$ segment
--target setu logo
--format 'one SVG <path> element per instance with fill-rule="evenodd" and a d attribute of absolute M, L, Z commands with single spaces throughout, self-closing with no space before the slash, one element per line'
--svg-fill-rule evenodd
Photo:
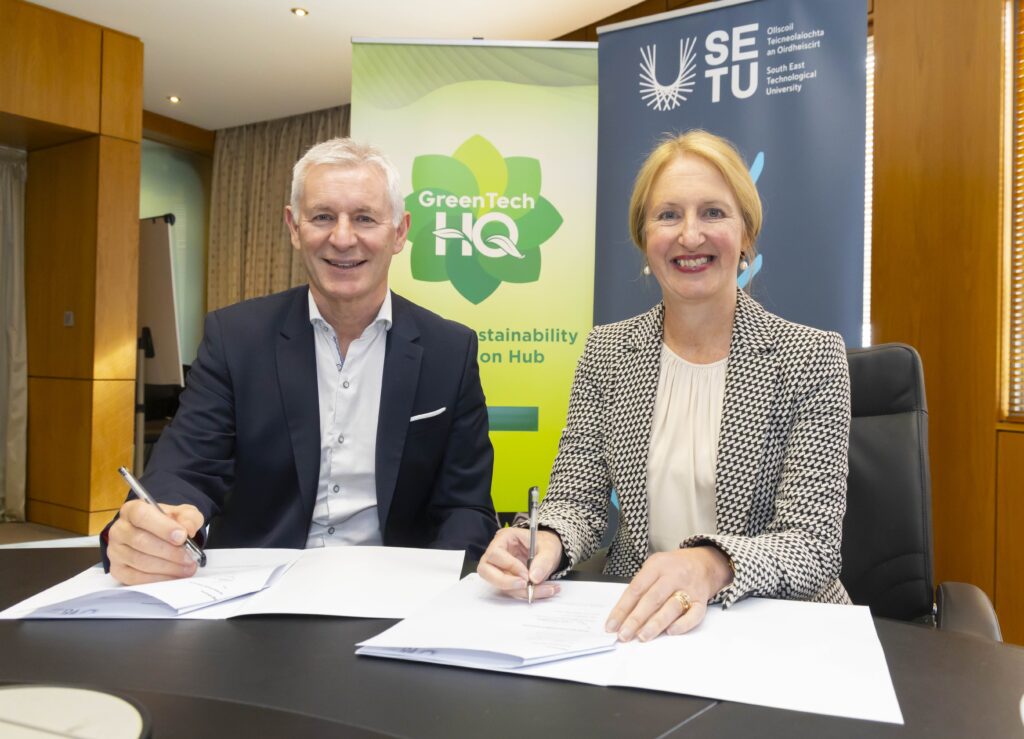
<path fill-rule="evenodd" d="M 423 155 L 415 158 L 412 172 L 413 192 L 406 197 L 405 204 L 412 216 L 411 242 L 411 270 L 414 280 L 433 282 L 449 281 L 460 294 L 475 305 L 483 302 L 504 282 L 527 283 L 539 280 L 541 264 L 540 247 L 561 227 L 562 217 L 553 205 L 540 195 L 541 169 L 538 159 L 525 157 L 503 157 L 487 139 L 475 134 L 467 140 L 451 155 Z"/>
<path fill-rule="evenodd" d="M 641 49 L 640 78 L 640 93 L 647 106 L 657 111 L 669 111 L 679 106 L 694 89 L 696 73 L 696 36 L 688 39 L 679 39 L 679 68 L 677 76 L 671 84 L 664 85 L 659 82 L 656 71 L 656 44 L 649 45 Z"/>
<path fill-rule="evenodd" d="M 755 23 L 712 31 L 703 39 L 704 78 L 710 81 L 709 94 L 711 104 L 720 103 L 726 94 L 737 100 L 750 99 L 758 90 L 759 51 L 757 47 L 759 24 Z M 651 44 L 641 47 L 640 77 L 639 92 L 646 105 L 656 111 L 673 111 L 694 92 L 697 62 L 697 36 L 679 40 L 679 69 L 675 80 L 666 85 L 659 81 L 656 69 L 657 45 Z"/>

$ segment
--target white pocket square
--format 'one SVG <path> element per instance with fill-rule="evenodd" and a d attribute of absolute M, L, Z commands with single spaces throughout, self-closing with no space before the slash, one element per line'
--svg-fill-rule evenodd
<path fill-rule="evenodd" d="M 438 409 L 430 412 L 429 412 L 412 416 L 410 419 L 410 423 L 426 419 L 437 416 L 441 414 L 446 411 L 446 407 L 442 407 Z"/>

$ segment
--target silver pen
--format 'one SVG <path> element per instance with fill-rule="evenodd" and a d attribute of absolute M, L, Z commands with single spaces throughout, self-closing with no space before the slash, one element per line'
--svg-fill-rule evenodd
<path fill-rule="evenodd" d="M 528 603 L 532 604 L 534 593 L 534 584 L 530 578 L 529 571 L 532 566 L 536 551 L 536 541 L 538 522 L 538 516 L 537 509 L 539 501 L 539 488 L 535 486 L 529 489 L 528 513 L 529 517 L 529 530 L 530 534 L 528 560 L 527 559 L 528 576 L 527 589 Z"/>
<path fill-rule="evenodd" d="M 152 496 L 130 472 L 125 467 L 121 466 L 118 471 L 138 498 L 153 506 L 159 511 L 167 515 Z M 200 567 L 205 567 L 207 559 L 205 552 L 201 549 L 191 537 L 187 537 L 184 546 L 188 552 Z"/>

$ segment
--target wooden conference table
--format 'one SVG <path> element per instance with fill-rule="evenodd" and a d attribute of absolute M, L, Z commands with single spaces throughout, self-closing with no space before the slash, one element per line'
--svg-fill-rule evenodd
<path fill-rule="evenodd" d="M 249 617 L 225 621 L 0 621 L 0 684 L 45 683 L 93 687 L 133 698 L 148 709 L 155 737 L 251 736 L 332 737 L 788 737 L 1024 737 L 1020 703 L 1024 689 L 1024 649 L 894 621 L 875 619 L 906 723 L 902 726 L 835 718 L 634 689 L 609 688 L 455 668 L 354 656 L 354 643 L 383 631 L 391 621 L 309 617 Z M 0 610 L 94 564 L 97 549 L 0 549 Z M 679 664 L 679 670 L 701 670 L 700 664 Z"/>

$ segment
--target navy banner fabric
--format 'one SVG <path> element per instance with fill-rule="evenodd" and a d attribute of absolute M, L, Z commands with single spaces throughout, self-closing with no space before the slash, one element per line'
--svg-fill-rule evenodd
<path fill-rule="evenodd" d="M 599 139 L 595 323 L 614 322 L 646 310 L 661 298 L 654 279 L 640 275 L 644 259 L 628 238 L 628 204 L 635 173 L 649 151 L 664 135 L 699 127 L 731 139 L 749 164 L 764 205 L 764 227 L 757 246 L 761 256 L 751 292 L 766 308 L 790 320 L 840 332 L 849 346 L 860 346 L 863 301 L 865 129 L 866 0 L 755 0 L 714 3 L 708 9 L 658 16 L 658 20 L 604 31 L 599 40 Z"/>

